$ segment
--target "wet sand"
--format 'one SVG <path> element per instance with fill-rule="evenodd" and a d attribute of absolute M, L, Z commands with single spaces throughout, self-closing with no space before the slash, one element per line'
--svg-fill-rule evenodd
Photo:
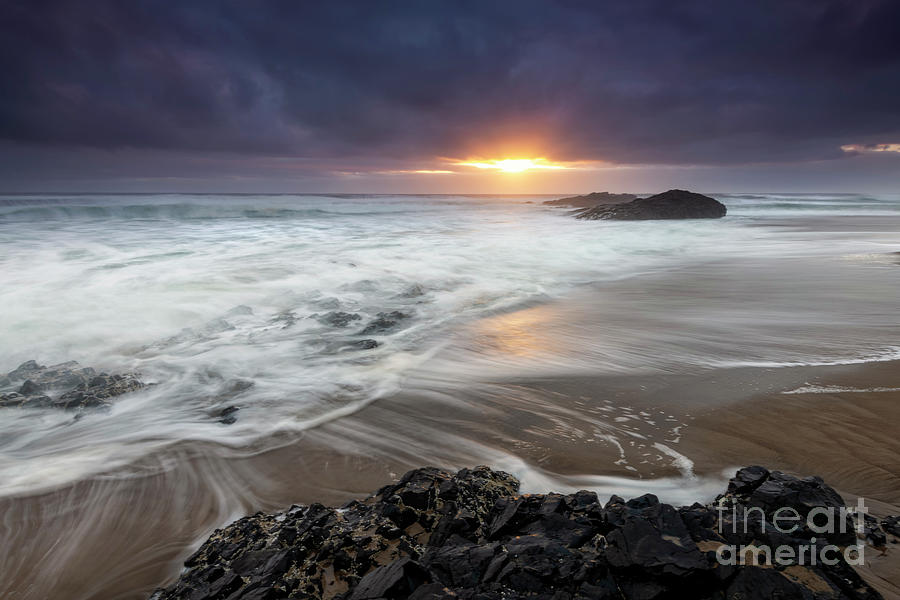
<path fill-rule="evenodd" d="M 675 500 L 687 491 L 707 500 L 723 487 L 729 471 L 738 466 L 757 463 L 795 473 L 821 475 L 849 500 L 860 494 L 869 500 L 875 514 L 900 513 L 900 443 L 895 428 L 900 419 L 900 391 L 783 394 L 803 386 L 838 386 L 852 390 L 900 387 L 900 364 L 889 362 L 840 367 L 739 369 L 690 376 L 545 378 L 515 382 L 485 382 L 462 394 L 411 389 L 297 437 L 285 438 L 279 448 L 262 451 L 207 445 L 178 445 L 131 468 L 43 495 L 0 500 L 1 537 L 8 542 L 0 552 L 0 571 L 13 575 L 0 583 L 0 598 L 141 598 L 177 577 L 182 560 L 214 528 L 247 513 L 315 501 L 334 504 L 372 491 L 411 468 L 431 463 L 452 469 L 484 462 L 516 473 L 528 490 L 595 488 L 600 494 L 635 495 L 647 490 Z M 891 545 L 884 556 L 871 551 L 865 575 L 889 598 L 900 598 L 900 549 Z M 631 432 L 647 444 L 609 443 L 602 431 Z M 656 442 L 675 452 L 674 456 L 655 449 Z M 692 469 L 676 458 L 681 455 L 693 461 Z"/>
<path fill-rule="evenodd" d="M 850 505 L 862 496 L 872 515 L 881 516 L 900 514 L 900 437 L 897 427 L 900 422 L 900 366 L 896 361 L 857 366 L 837 367 L 809 372 L 808 393 L 784 394 L 715 408 L 692 421 L 681 447 L 688 454 L 695 457 L 698 470 L 717 469 L 724 463 L 746 462 L 760 464 L 797 474 L 817 474 L 838 490 Z M 900 544 L 889 543 L 884 554 L 868 547 L 865 567 L 859 571 L 886 598 L 900 599 Z"/>

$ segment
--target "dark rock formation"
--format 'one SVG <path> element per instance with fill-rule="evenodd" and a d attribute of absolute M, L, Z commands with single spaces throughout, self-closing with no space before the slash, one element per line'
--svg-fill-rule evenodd
<path fill-rule="evenodd" d="M 80 368 L 77 362 L 71 361 L 48 367 L 40 365 L 33 359 L 22 364 L 14 370 L 8 373 L 5 378 L 0 378 L 0 386 L 8 386 L 19 381 L 24 381 L 18 392 L 24 394 L 32 394 L 38 391 L 73 387 L 87 382 L 97 374 L 93 368 Z"/>
<path fill-rule="evenodd" d="M 661 599 L 684 598 L 745 600 L 779 598 L 880 599 L 838 552 L 836 564 L 729 564 L 717 559 L 717 551 L 732 544 L 800 547 L 811 542 L 806 530 L 783 534 L 773 527 L 774 511 L 783 506 L 794 507 L 803 518 L 814 508 L 829 508 L 841 498 L 818 478 L 800 479 L 758 467 L 742 469 L 714 504 L 677 508 L 660 502 L 650 494 L 626 501 L 614 495 L 604 506 L 593 492 L 583 491 L 572 494 L 518 494 L 518 482 L 508 474 L 480 467 L 454 474 L 434 468 L 415 469 L 363 501 L 351 501 L 338 510 L 320 505 L 294 506 L 280 514 L 256 513 L 215 532 L 187 561 L 178 582 L 153 594 L 153 600 L 317 598 L 350 600 L 459 598 L 464 599 Z M 737 508 L 754 508 L 745 528 L 736 523 Z"/>
<path fill-rule="evenodd" d="M 595 220 L 643 220 L 676 219 L 720 218 L 726 215 L 726 207 L 713 198 L 684 190 L 671 190 L 646 198 L 635 199 L 629 202 L 588 208 L 578 213 L 575 218 Z"/>
<path fill-rule="evenodd" d="M 892 516 L 888 517 L 881 521 L 881 526 L 884 531 L 900 539 L 900 515 L 897 516 Z"/>
<path fill-rule="evenodd" d="M 374 319 L 361 331 L 361 335 L 369 335 L 381 333 L 388 331 L 397 327 L 401 321 L 408 319 L 411 315 L 398 311 L 393 311 L 389 312 L 379 312 Z"/>
<path fill-rule="evenodd" d="M 218 418 L 219 422 L 223 424 L 228 425 L 234 424 L 237 420 L 237 414 L 240 409 L 238 406 L 230 405 L 221 410 L 218 414 Z"/>
<path fill-rule="evenodd" d="M 569 197 L 553 200 L 545 201 L 543 205 L 577 208 L 591 208 L 596 206 L 625 203 L 634 200 L 638 196 L 631 194 L 617 194 L 606 192 L 595 192 L 585 195 Z"/>
<path fill-rule="evenodd" d="M 25 380 L 17 389 L 0 394 L 0 408 L 9 407 L 32 408 L 62 408 L 68 410 L 107 407 L 111 398 L 143 388 L 145 384 L 133 373 L 117 374 L 97 373 L 93 368 L 87 367 L 83 368 L 73 361 L 47 367 L 43 366 L 32 360 L 23 364 L 0 380 L 0 389 L 14 386 L 18 381 Z"/>
<path fill-rule="evenodd" d="M 363 339 L 352 342 L 350 345 L 353 349 L 365 350 L 377 348 L 379 344 L 375 339 Z"/>
<path fill-rule="evenodd" d="M 350 322 L 361 319 L 360 314 L 338 311 L 332 311 L 318 318 L 323 323 L 336 327 L 346 327 Z"/>

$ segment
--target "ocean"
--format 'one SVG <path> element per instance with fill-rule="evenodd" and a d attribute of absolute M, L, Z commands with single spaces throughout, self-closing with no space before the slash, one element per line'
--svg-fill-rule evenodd
<path fill-rule="evenodd" d="M 729 211 L 725 219 L 663 222 L 575 221 L 565 209 L 542 206 L 545 197 L 264 195 L 54 195 L 0 197 L 0 372 L 32 359 L 48 365 L 71 360 L 109 372 L 138 372 L 151 387 L 118 400 L 110 411 L 78 417 L 62 411 L 5 409 L 0 424 L 0 495 L 32 493 L 115 470 L 177 442 L 204 441 L 231 447 L 264 447 L 268 441 L 342 418 L 409 385 L 461 392 L 480 381 L 512 381 L 526 377 L 607 373 L 613 375 L 694 372 L 722 367 L 849 363 L 900 358 L 900 257 L 900 198 L 835 194 L 719 194 Z M 238 407 L 234 424 L 223 424 L 220 416 L 227 407 Z M 602 433 L 611 444 L 623 443 L 613 428 Z"/>
<path fill-rule="evenodd" d="M 895 504 L 896 437 L 891 424 L 900 341 L 900 198 L 833 194 L 713 194 L 729 208 L 721 220 L 614 222 L 575 220 L 565 208 L 543 206 L 546 197 L 254 195 L 53 195 L 0 196 L 0 376 L 31 359 L 47 366 L 72 360 L 109 373 L 137 372 L 148 388 L 116 398 L 107 411 L 0 408 L 0 571 L 11 575 L 0 583 L 0 595 L 22 598 L 140 598 L 177 575 L 186 556 L 216 528 L 244 515 L 301 502 L 339 503 L 365 494 L 409 469 L 429 464 L 451 469 L 484 464 L 514 473 L 525 492 L 590 490 L 629 497 L 651 492 L 672 503 L 710 501 L 739 466 L 754 460 L 807 473 L 827 467 L 827 479 Z"/>

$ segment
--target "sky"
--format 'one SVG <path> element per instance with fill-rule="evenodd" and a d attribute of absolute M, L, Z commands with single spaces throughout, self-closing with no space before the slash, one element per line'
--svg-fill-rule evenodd
<path fill-rule="evenodd" d="M 897 0 L 619 1 L 297 1 L 4 0 L 0 5 L 0 192 L 120 192 L 578 193 L 599 190 L 649 192 L 679 187 L 703 191 L 811 191 L 900 193 L 900 4 Z"/>

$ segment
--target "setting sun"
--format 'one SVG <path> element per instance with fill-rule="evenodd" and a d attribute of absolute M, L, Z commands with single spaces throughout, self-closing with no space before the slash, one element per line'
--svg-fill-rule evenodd
<path fill-rule="evenodd" d="M 454 163 L 458 166 L 467 166 L 482 169 L 492 169 L 510 173 L 517 173 L 529 170 L 555 170 L 568 169 L 570 167 L 548 161 L 544 158 L 518 158 L 512 159 L 477 160 L 460 162 Z"/>

